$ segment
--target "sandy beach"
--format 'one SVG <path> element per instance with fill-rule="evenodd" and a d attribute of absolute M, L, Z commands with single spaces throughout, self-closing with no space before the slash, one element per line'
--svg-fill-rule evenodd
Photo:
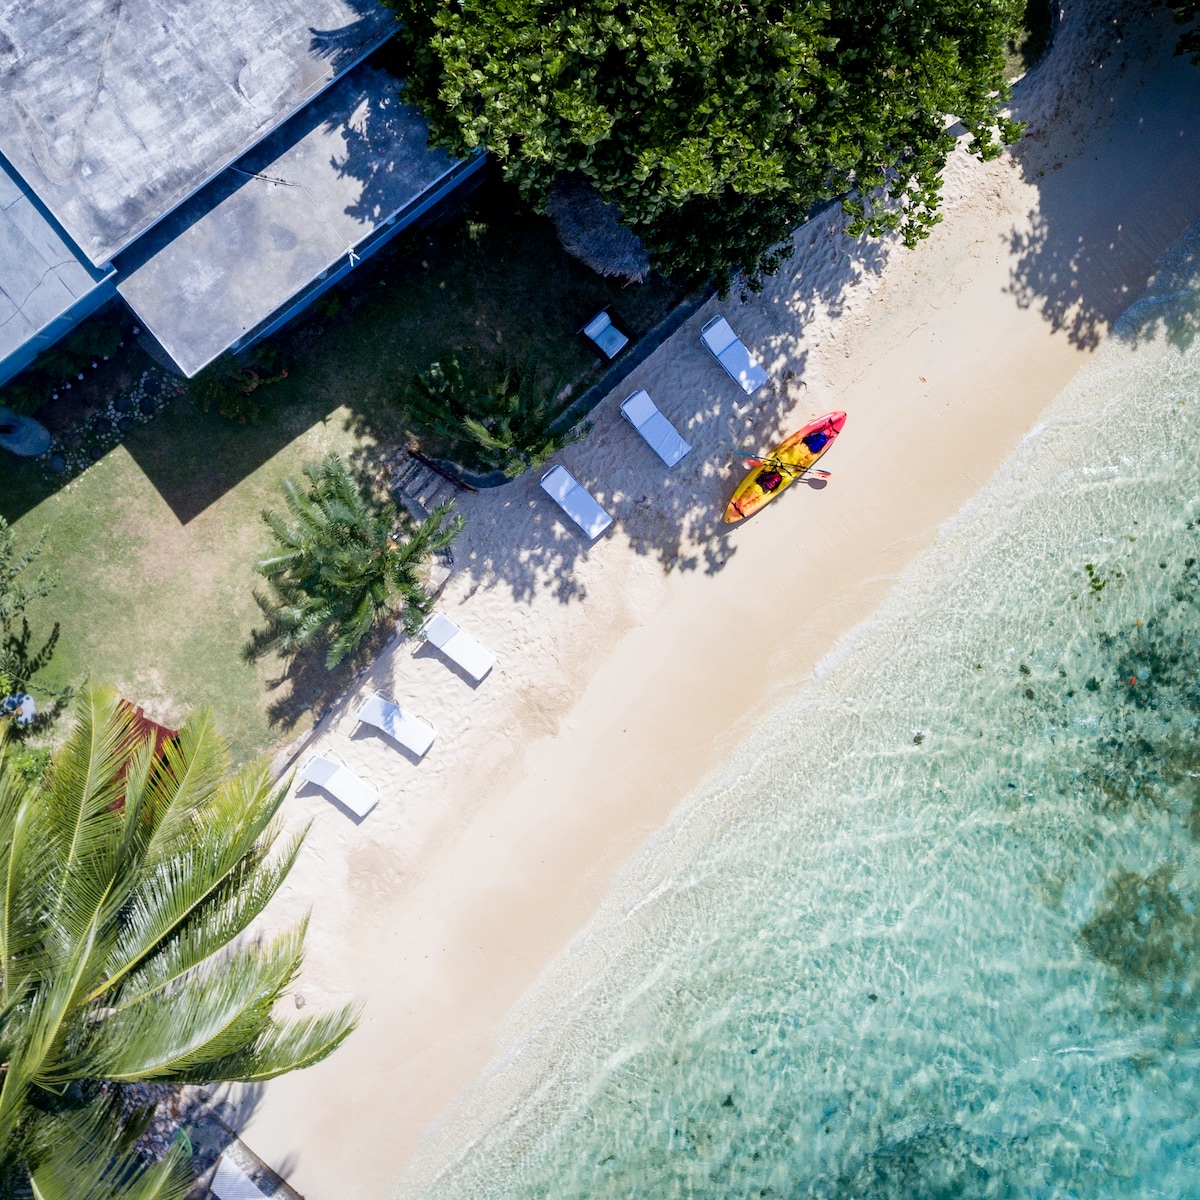
<path fill-rule="evenodd" d="M 306 1015 L 352 997 L 365 1003 L 361 1029 L 325 1064 L 272 1083 L 244 1101 L 243 1140 L 310 1200 L 373 1200 L 389 1195 L 477 1077 L 510 1050 L 512 1009 L 586 926 L 625 863 L 656 834 L 752 726 L 807 679 L 844 634 L 872 614 L 894 580 L 1007 457 L 1145 284 L 1159 255 L 1200 216 L 1200 71 L 1170 54 L 1176 34 L 1166 15 L 1137 19 L 1135 3 L 1069 3 L 1047 60 L 1017 86 L 1012 115 L 1030 123 L 1023 143 L 990 165 L 958 152 L 946 170 L 945 219 L 918 249 L 846 240 L 834 209 L 798 231 L 794 258 L 748 303 L 712 301 L 594 411 L 594 433 L 559 458 L 616 518 L 608 533 L 588 547 L 529 477 L 461 503 L 468 521 L 440 607 L 497 654 L 498 668 L 475 688 L 431 647 L 397 640 L 320 727 L 310 749 L 330 748 L 381 790 L 381 804 L 359 824 L 313 787 L 299 787 L 284 806 L 288 825 L 313 824 L 303 855 L 269 917 L 281 925 L 312 909 L 306 968 L 296 990 Z M 849 411 L 846 429 L 824 464 L 833 474 L 826 487 L 800 485 L 742 528 L 720 520 L 741 465 L 734 447 L 760 453 L 808 418 L 837 407 Z M 438 728 L 431 752 L 418 763 L 354 724 L 361 693 L 382 687 Z M 770 370 L 772 382 L 747 399 L 699 345 L 699 326 L 720 310 Z M 620 399 L 643 386 L 695 448 L 669 473 L 617 413 Z"/>

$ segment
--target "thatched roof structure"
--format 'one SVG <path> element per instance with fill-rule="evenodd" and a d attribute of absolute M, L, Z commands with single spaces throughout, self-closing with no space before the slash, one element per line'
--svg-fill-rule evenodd
<path fill-rule="evenodd" d="M 650 270 L 649 257 L 640 239 L 620 221 L 620 214 L 616 205 L 603 200 L 588 181 L 576 175 L 563 174 L 556 179 L 547 207 L 548 214 L 555 224 L 560 240 L 567 251 L 601 275 L 620 277 L 632 282 L 644 281 Z"/>

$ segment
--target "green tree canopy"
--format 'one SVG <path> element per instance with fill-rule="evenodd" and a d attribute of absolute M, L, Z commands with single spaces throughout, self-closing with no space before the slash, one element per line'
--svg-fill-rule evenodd
<path fill-rule="evenodd" d="M 275 546 L 256 561 L 255 569 L 271 583 L 272 598 L 259 598 L 268 625 L 253 634 L 244 652 L 251 660 L 275 647 L 287 653 L 321 638 L 327 642 L 327 667 L 335 667 L 378 625 L 398 615 L 408 628 L 415 629 L 432 608 L 423 584 L 420 571 L 431 555 L 451 545 L 463 526 L 462 516 L 451 516 L 451 503 L 440 505 L 425 521 L 416 524 L 392 502 L 375 502 L 361 490 L 337 455 L 330 455 L 322 462 L 304 466 L 305 481 L 289 478 L 282 483 L 287 514 L 265 510 L 262 517 L 274 536 Z"/>
<path fill-rule="evenodd" d="M 451 355 L 444 363 L 433 361 L 427 371 L 418 373 L 401 401 L 409 423 L 447 443 L 464 467 L 503 471 L 511 479 L 544 464 L 554 454 L 586 437 L 592 427 L 589 421 L 572 428 L 556 428 L 571 404 L 562 394 L 562 379 L 544 379 L 536 359 L 529 357 L 519 363 L 509 362 L 500 367 L 492 386 L 475 390 L 466 385 L 458 358 Z"/>
<path fill-rule="evenodd" d="M 1175 51 L 1177 55 L 1190 55 L 1193 64 L 1200 66 L 1200 0 L 1170 0 L 1169 6 L 1178 24 L 1186 27 L 1179 39 Z"/>
<path fill-rule="evenodd" d="M 111 691 L 89 686 L 78 697 L 73 731 L 41 781 L 30 784 L 12 769 L 0 746 L 0 1195 L 69 1200 L 176 1198 L 192 1184 L 178 1148 L 149 1172 L 129 1152 L 121 1113 L 100 1083 L 260 1081 L 322 1060 L 348 1035 L 356 1020 L 351 1010 L 286 1023 L 272 1012 L 300 969 L 304 927 L 261 941 L 232 945 L 273 897 L 296 859 L 302 835 L 279 846 L 276 816 L 286 788 L 272 787 L 266 766 L 259 763 L 231 776 L 227 749 L 206 712 L 191 716 L 175 740 L 156 752 L 153 741 L 138 733 L 132 710 Z"/>
<path fill-rule="evenodd" d="M 605 200 L 613 201 L 665 271 L 726 283 L 737 270 L 755 287 L 761 273 L 776 270 L 790 232 L 817 201 L 849 195 L 853 232 L 899 229 L 911 245 L 938 219 L 939 173 L 954 142 L 945 118 L 952 114 L 974 135 L 973 150 L 988 159 L 1018 130 L 996 112 L 1006 95 L 1004 45 L 1017 32 L 1025 0 L 548 0 L 389 0 L 403 19 L 411 96 L 425 107 L 436 138 L 460 154 L 481 146 L 491 150 L 528 199 L 543 206 L 556 174 L 567 171 L 590 181 Z"/>

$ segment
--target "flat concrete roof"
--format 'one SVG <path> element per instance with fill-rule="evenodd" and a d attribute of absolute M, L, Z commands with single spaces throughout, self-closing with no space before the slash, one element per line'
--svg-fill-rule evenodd
<path fill-rule="evenodd" d="M 416 109 L 400 101 L 400 82 L 386 71 L 365 63 L 350 73 L 161 224 L 119 260 L 118 290 L 182 370 L 193 375 L 337 265 L 346 263 L 348 252 L 377 234 L 463 165 L 442 151 L 428 148 L 426 121 Z"/>
<path fill-rule="evenodd" d="M 101 266 L 386 39 L 394 27 L 394 16 L 372 0 L 0 0 L 0 150 L 93 264 Z"/>
<path fill-rule="evenodd" d="M 65 238 L 35 202 L 19 178 L 0 159 L 0 365 L 103 284 L 111 272 L 92 267 Z"/>

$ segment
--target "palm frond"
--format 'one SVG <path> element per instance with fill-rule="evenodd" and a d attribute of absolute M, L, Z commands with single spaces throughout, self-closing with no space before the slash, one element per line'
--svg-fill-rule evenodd
<path fill-rule="evenodd" d="M 121 1116 L 113 1104 L 98 1100 L 83 1109 L 55 1116 L 41 1123 L 29 1149 L 29 1180 L 34 1200 L 183 1200 L 195 1182 L 188 1166 L 186 1144 L 178 1141 L 159 1162 L 147 1168 L 124 1144 Z"/>
<path fill-rule="evenodd" d="M 303 925 L 261 945 L 252 945 L 233 952 L 180 980 L 167 991 L 148 996 L 138 1006 L 105 1013 L 106 1038 L 99 1069 L 104 1078 L 125 1081 L 212 1077 L 206 1069 L 209 1064 L 252 1047 L 271 1025 L 271 1009 L 299 970 L 304 932 Z"/>
<path fill-rule="evenodd" d="M 262 913 L 290 871 L 302 846 L 306 830 L 293 837 L 281 855 L 267 864 L 256 858 L 243 860 L 235 874 L 226 877 L 221 887 L 204 905 L 194 908 L 168 939 L 164 938 L 134 971 L 128 972 L 113 995 L 104 998 L 108 1011 L 117 1011 L 132 1007 L 170 987 L 232 942 Z"/>
<path fill-rule="evenodd" d="M 215 1078 L 249 1083 L 262 1082 L 314 1065 L 329 1056 L 357 1027 L 361 1014 L 361 1006 L 348 1005 L 339 1011 L 286 1024 L 271 1022 L 254 1045 L 227 1057 L 207 1064 L 202 1073 L 185 1073 L 182 1077 L 188 1082 L 203 1083 Z"/>
<path fill-rule="evenodd" d="M 133 728 L 130 712 L 106 689 L 88 688 L 79 696 L 74 728 L 42 780 L 28 785 L 16 780 L 0 745 L 0 1147 L 0 1180 L 49 1200 L 164 1200 L 178 1196 L 178 1151 L 167 1165 L 151 1168 L 129 1156 L 119 1137 L 130 1117 L 88 1108 L 98 1080 L 228 1080 L 222 1064 L 248 1078 L 264 1078 L 318 1060 L 346 1037 L 355 1017 L 349 1010 L 289 1025 L 271 1014 L 301 965 L 304 925 L 269 941 L 230 948 L 267 906 L 295 861 L 303 834 L 275 850 L 283 789 L 272 784 L 266 764 L 255 764 L 226 779 L 229 755 L 208 714 L 195 714 L 161 754 Z M 95 1125 L 85 1137 L 63 1117 L 83 1111 Z"/>
<path fill-rule="evenodd" d="M 265 608 L 266 626 L 253 632 L 242 653 L 250 661 L 275 648 L 287 654 L 319 639 L 326 642 L 326 667 L 333 668 L 353 652 L 378 625 L 392 620 L 399 602 L 402 621 L 410 622 L 409 606 L 426 609 L 429 604 L 415 571 L 431 554 L 451 543 L 463 526 L 461 516 L 451 519 L 445 506 L 405 538 L 399 532 L 406 525 L 394 503 L 373 501 L 334 454 L 320 462 L 305 465 L 306 489 L 294 478 L 285 482 L 284 497 L 290 521 L 268 511 L 263 517 L 278 544 L 257 559 L 255 568 L 269 582 L 274 599 Z"/>

